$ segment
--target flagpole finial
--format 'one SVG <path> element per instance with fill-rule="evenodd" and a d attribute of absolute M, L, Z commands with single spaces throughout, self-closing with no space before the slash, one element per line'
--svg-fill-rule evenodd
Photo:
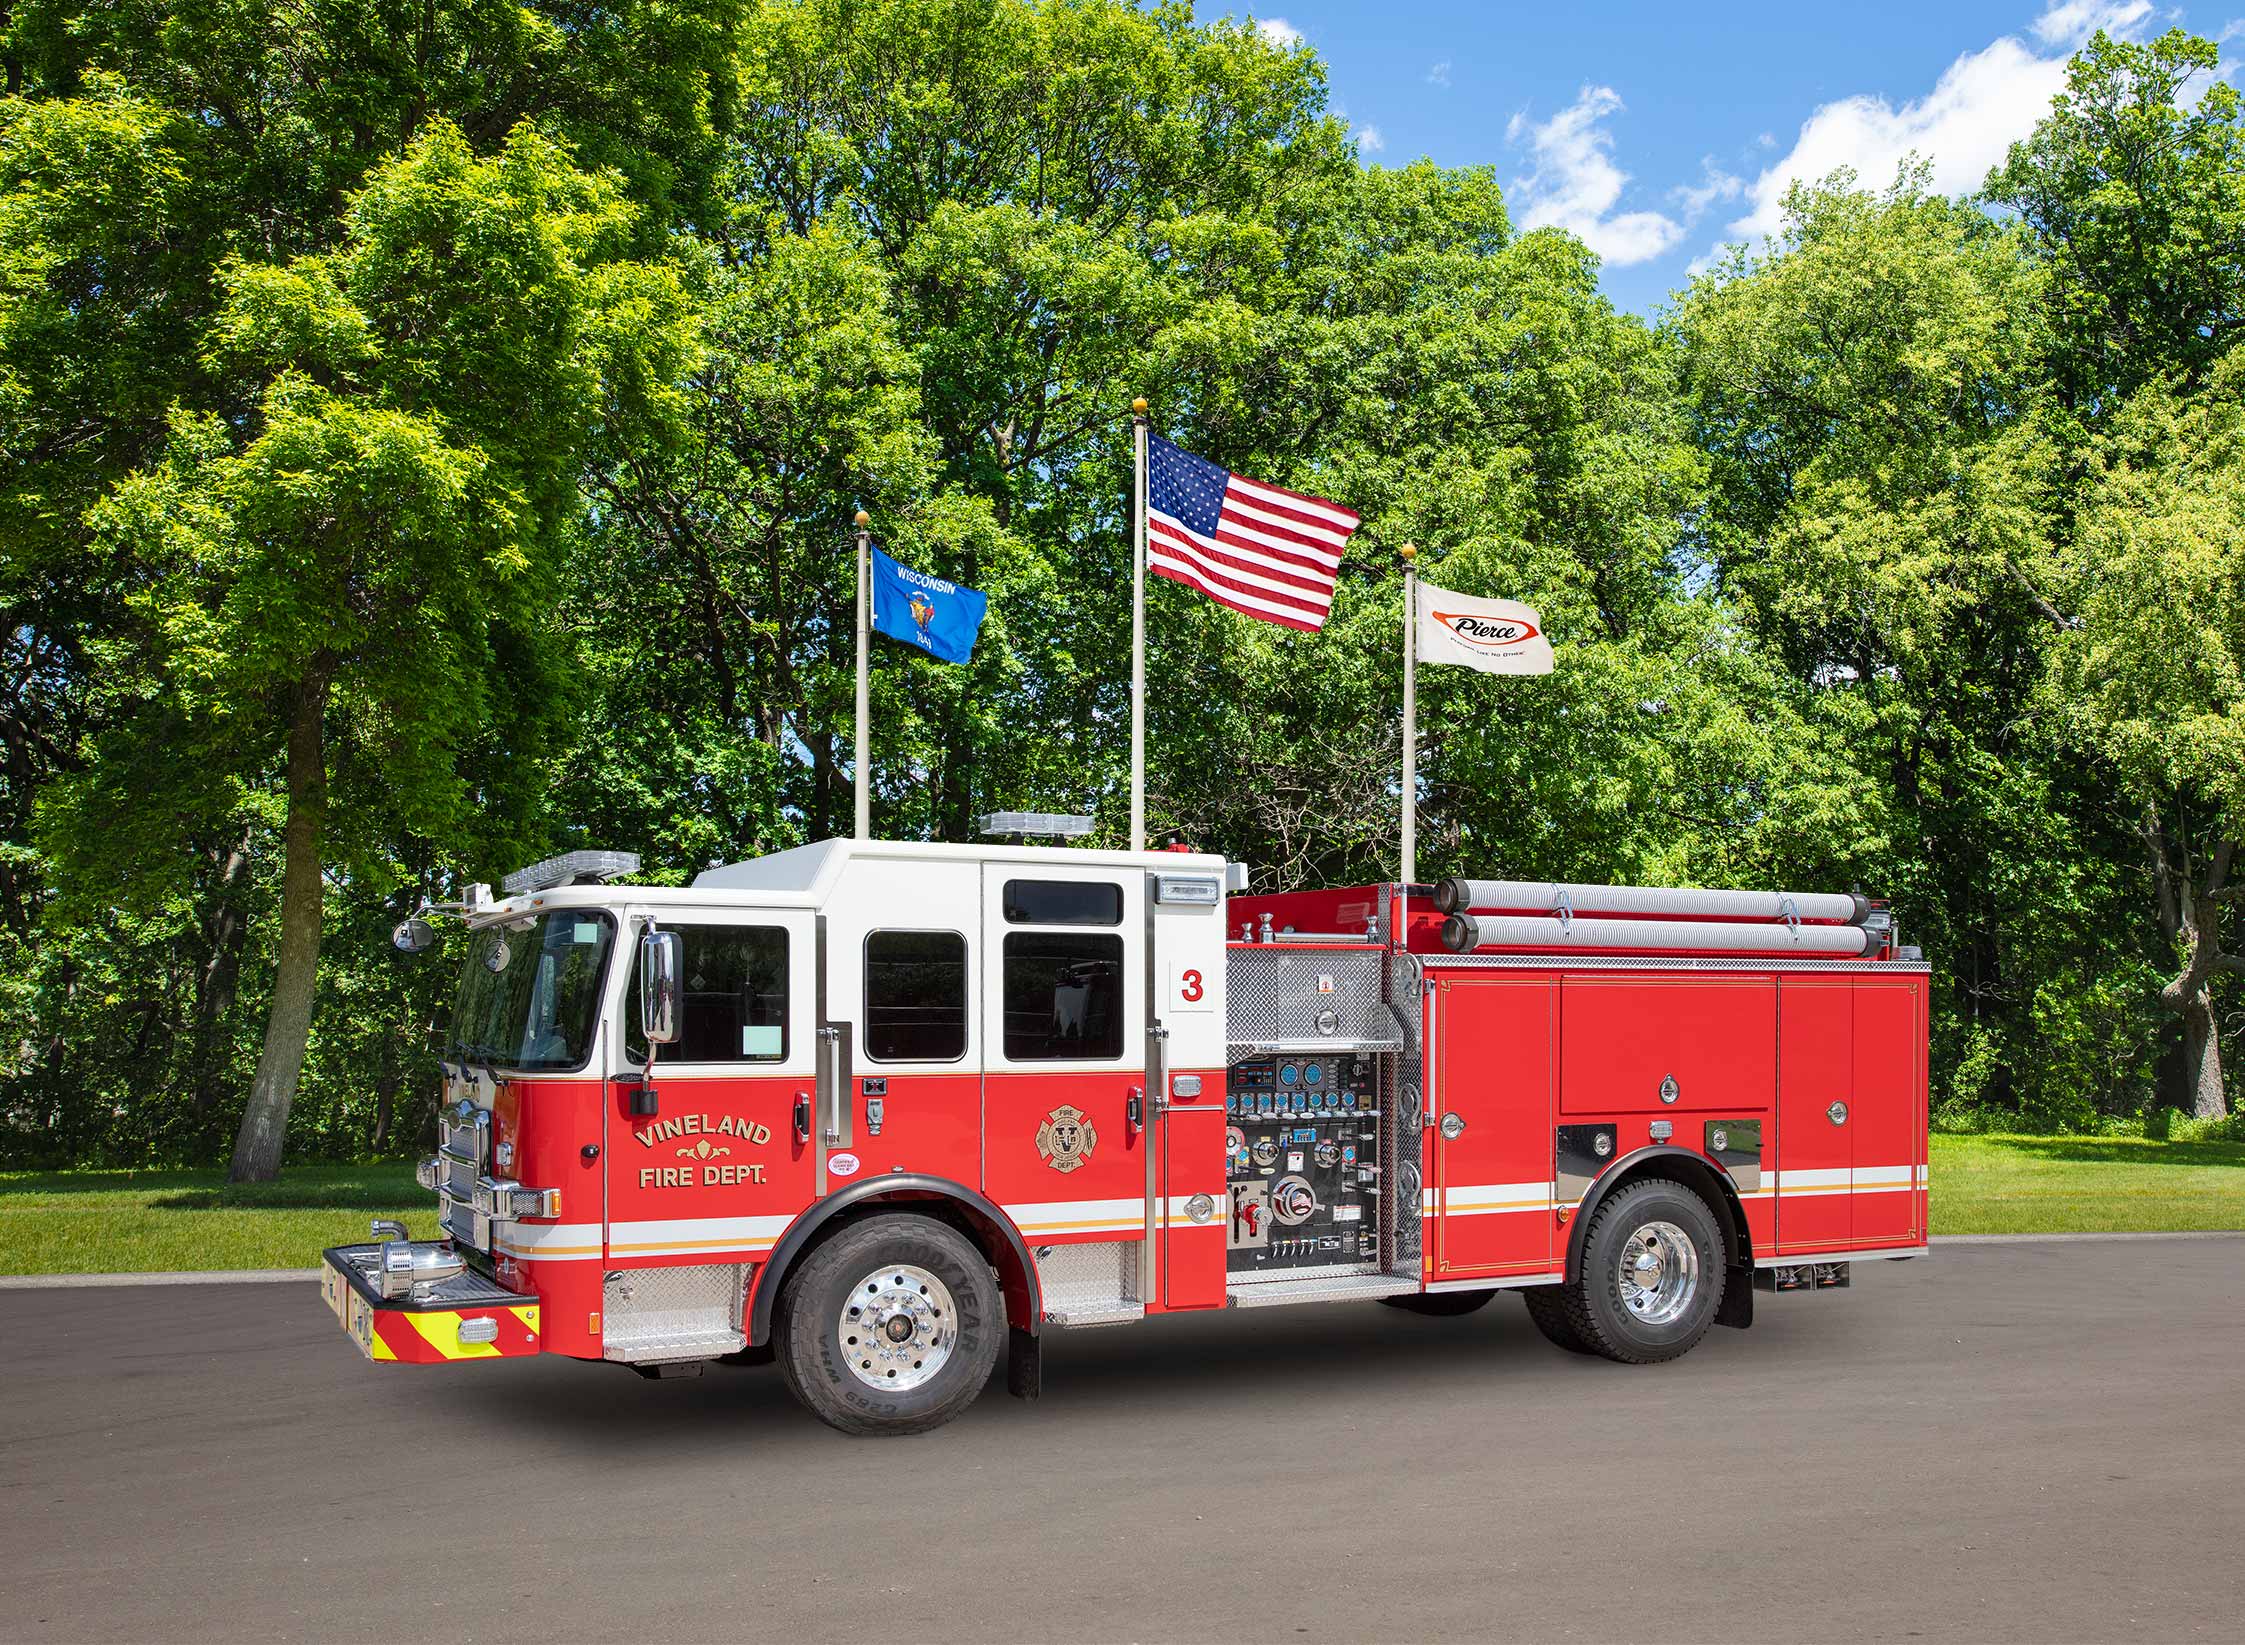
<path fill-rule="evenodd" d="M 1148 411 L 1148 401 L 1142 397 L 1137 397 L 1131 403 L 1131 410 L 1135 416 L 1143 417 Z"/>
<path fill-rule="evenodd" d="M 857 528 L 864 529 L 869 523 L 870 517 L 867 511 L 860 509 L 854 514 L 854 523 Z"/>
<path fill-rule="evenodd" d="M 1414 560 L 1418 551 L 1414 544 L 1405 541 L 1397 550 L 1398 556 L 1407 565 Z"/>

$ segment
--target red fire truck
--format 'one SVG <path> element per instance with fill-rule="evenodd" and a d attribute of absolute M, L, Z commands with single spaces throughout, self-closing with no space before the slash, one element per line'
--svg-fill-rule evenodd
<path fill-rule="evenodd" d="M 637 862 L 616 853 L 572 852 L 469 896 L 470 945 L 450 1034 L 440 1151 L 422 1164 L 442 1237 L 378 1223 L 377 1242 L 327 1251 L 323 1291 L 348 1332 L 373 1360 L 418 1363 L 553 1353 L 673 1376 L 720 1358 L 769 1358 L 818 1417 L 856 1434 L 922 1431 L 959 1413 L 1004 1358 L 1011 1392 L 1036 1396 L 1042 1333 L 1175 1311 L 1364 1299 L 1447 1316 L 1518 1290 L 1541 1332 L 1563 1348 L 1638 1364 L 1677 1357 L 1715 1325 L 1747 1326 L 1756 1294 L 1844 1287 L 1853 1262 L 1925 1252 L 1927 969 L 1882 908 L 1858 897 L 1465 880 L 1248 896 L 1241 867 L 1211 855 L 833 840 L 707 871 L 684 890 L 617 883 Z"/>

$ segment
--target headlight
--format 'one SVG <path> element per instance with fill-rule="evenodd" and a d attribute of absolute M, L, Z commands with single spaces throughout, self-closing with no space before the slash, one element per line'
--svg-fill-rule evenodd
<path fill-rule="evenodd" d="M 511 1220 L 527 1217 L 556 1218 L 560 1216 L 560 1191 L 551 1189 L 528 1188 L 510 1179 L 495 1179 L 486 1177 L 478 1180 L 472 1192 L 472 1205 L 480 1215 L 497 1220 Z"/>

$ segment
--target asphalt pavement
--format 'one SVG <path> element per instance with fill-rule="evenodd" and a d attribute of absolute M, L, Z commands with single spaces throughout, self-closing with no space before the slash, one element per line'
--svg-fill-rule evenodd
<path fill-rule="evenodd" d="M 1849 1291 L 1758 1298 L 1760 1319 L 1663 1368 L 1627 1369 L 1549 1348 L 1511 1297 L 1465 1319 L 1429 1320 L 1366 1304 L 1183 1317 L 1051 1336 L 1043 1401 L 1027 1407 L 995 1388 L 958 1423 L 902 1442 L 843 1439 L 797 1409 L 769 1367 L 660 1382 L 564 1360 L 410 1368 L 364 1362 L 307 1283 L 0 1292 L 0 1639 L 638 1641 L 1681 1639 L 2235 1640 L 2245 1613 L 2244 1315 L 2235 1302 L 2243 1240 L 1949 1246 L 1918 1262 L 1859 1264 Z"/>

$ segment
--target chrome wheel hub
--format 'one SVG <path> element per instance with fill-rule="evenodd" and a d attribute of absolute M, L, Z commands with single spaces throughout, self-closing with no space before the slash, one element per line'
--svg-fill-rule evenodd
<path fill-rule="evenodd" d="M 909 1265 L 888 1265 L 860 1276 L 845 1298 L 837 1324 L 836 1340 L 844 1361 L 858 1380 L 870 1387 L 892 1391 L 914 1388 L 936 1376 L 951 1357 L 957 1343 L 957 1321 L 952 1295 L 941 1280 L 924 1269 Z"/>
<path fill-rule="evenodd" d="M 1619 1258 L 1617 1281 L 1621 1301 L 1635 1319 L 1649 1325 L 1666 1325 L 1681 1317 L 1697 1294 L 1699 1275 L 1699 1253 L 1689 1236 L 1677 1225 L 1664 1221 L 1649 1223 L 1633 1231 L 1624 1242 Z"/>

